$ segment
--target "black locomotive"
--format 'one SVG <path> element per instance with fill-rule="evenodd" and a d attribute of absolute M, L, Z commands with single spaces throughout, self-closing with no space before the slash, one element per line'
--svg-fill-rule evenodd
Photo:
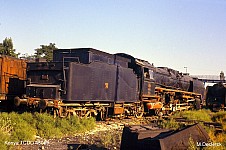
<path fill-rule="evenodd" d="M 202 82 L 171 69 L 167 68 L 157 68 L 148 62 L 123 53 L 114 54 L 110 54 L 90 48 L 82 48 L 78 49 L 62 49 L 54 50 L 52 62 L 31 62 L 27 64 L 27 76 L 28 82 L 26 88 L 26 94 L 22 97 L 16 97 L 14 100 L 16 105 L 25 104 L 38 109 L 51 111 L 56 115 L 63 117 L 73 114 L 80 116 L 87 116 L 96 115 L 101 119 L 111 116 L 131 116 L 141 117 L 144 113 L 148 114 L 153 112 L 157 114 L 160 112 L 167 113 L 178 110 L 193 108 L 199 109 L 204 91 L 204 86 Z"/>
<path fill-rule="evenodd" d="M 221 83 L 217 83 L 212 86 L 207 86 L 206 91 L 206 104 L 207 108 L 209 108 L 213 111 L 218 111 L 222 109 L 222 110 L 226 109 L 226 88 L 225 84 Z"/>

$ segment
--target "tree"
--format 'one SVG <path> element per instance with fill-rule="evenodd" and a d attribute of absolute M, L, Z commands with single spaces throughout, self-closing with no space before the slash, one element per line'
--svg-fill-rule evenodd
<path fill-rule="evenodd" d="M 3 44 L 1 42 L 0 44 L 0 54 L 2 54 L 4 50 Z"/>
<path fill-rule="evenodd" d="M 35 51 L 35 57 L 38 58 L 44 58 L 48 61 L 52 61 L 53 57 L 53 51 L 57 49 L 57 46 L 56 48 L 55 43 L 51 43 L 48 45 L 39 45 L 42 47 L 40 48 L 35 49 L 36 53 Z"/>
<path fill-rule="evenodd" d="M 7 38 L 7 36 L 3 41 L 3 43 L 0 43 L 0 54 L 6 55 L 14 57 L 18 57 L 19 53 L 14 52 L 17 50 L 13 49 L 13 43 L 11 38 Z"/>

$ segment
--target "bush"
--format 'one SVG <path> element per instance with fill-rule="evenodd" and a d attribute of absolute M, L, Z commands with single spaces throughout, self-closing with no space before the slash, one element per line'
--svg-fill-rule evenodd
<path fill-rule="evenodd" d="M 80 120 L 81 126 L 81 128 L 82 126 L 81 131 L 85 131 L 93 129 L 95 126 L 95 119 L 93 118 L 84 118 Z"/>
<path fill-rule="evenodd" d="M 217 112 L 213 114 L 212 119 L 213 121 L 222 123 L 225 122 L 226 122 L 226 112 L 220 112 L 222 111 L 218 112 Z"/>
<path fill-rule="evenodd" d="M 69 118 L 58 118 L 56 121 L 56 127 L 60 129 L 63 134 L 70 135 L 77 133 L 85 132 L 85 131 L 93 129 L 95 126 L 95 119 L 93 118 L 86 118 L 80 119 L 76 116 L 73 116 Z"/>
<path fill-rule="evenodd" d="M 76 116 L 73 116 L 69 118 L 58 118 L 54 119 L 53 116 L 52 116 L 48 114 L 43 114 L 35 113 L 36 122 L 36 126 L 38 131 L 38 135 L 42 137 L 49 138 L 55 138 L 60 137 L 64 135 L 72 135 L 79 132 L 85 132 L 85 131 L 93 129 L 95 126 L 95 119 L 93 118 L 85 118 L 81 119 Z"/>
<path fill-rule="evenodd" d="M 57 118 L 56 123 L 56 128 L 59 128 L 62 134 L 63 132 L 64 135 L 68 135 L 72 133 L 73 131 L 74 133 L 75 128 L 74 127 L 70 125 L 69 121 L 67 119 Z"/>
<path fill-rule="evenodd" d="M 9 132 L 10 136 L 10 139 L 13 143 L 13 141 L 17 141 L 34 140 L 36 133 L 36 129 L 32 126 L 25 120 L 23 119 L 27 116 L 29 116 L 29 114 L 20 115 L 16 113 L 11 113 L 9 114 L 5 113 L 1 113 L 0 117 L 3 118 L 0 120 L 11 120 L 8 123 L 8 128 L 12 127 L 11 128 L 11 131 Z M 3 128 L 3 125 L 2 126 Z"/>
<path fill-rule="evenodd" d="M 36 121 L 38 120 L 34 119 L 34 115 L 32 113 L 24 112 L 26 113 L 19 114 L 21 118 L 25 121 L 31 126 L 35 128 L 36 126 Z"/>
<path fill-rule="evenodd" d="M 189 139 L 188 143 L 189 145 L 188 150 L 197 150 L 197 145 L 196 144 L 190 136 Z"/>
<path fill-rule="evenodd" d="M 210 142 L 212 141 L 214 143 L 220 143 L 221 145 L 222 146 L 214 147 L 209 146 L 211 147 L 205 147 L 204 150 L 210 150 L 214 149 L 221 150 L 225 150 L 226 148 L 226 135 L 225 133 L 217 134 L 216 134 L 214 129 L 210 129 L 206 128 L 208 129 L 207 131 L 210 138 Z"/>
<path fill-rule="evenodd" d="M 0 132 L 3 136 L 0 139 L 0 141 L 4 141 L 4 139 L 9 141 L 11 142 L 30 141 L 35 140 L 35 135 L 37 135 L 43 138 L 56 138 L 68 135 L 71 135 L 78 132 L 83 132 L 91 129 L 94 128 L 95 124 L 95 119 L 91 118 L 87 119 L 79 119 L 78 117 L 74 116 L 70 118 L 58 118 L 54 119 L 51 115 L 44 113 L 43 114 L 37 113 L 33 114 L 29 113 L 18 114 L 13 112 L 14 113 L 0 113 Z M 0 143 L 1 146 L 2 144 L 3 143 Z"/>
<path fill-rule="evenodd" d="M 59 128 L 56 127 L 55 119 L 50 115 L 45 113 L 41 114 L 40 113 L 36 113 L 34 114 L 34 118 L 36 121 L 36 126 L 38 133 L 37 131 L 38 136 L 46 138 L 54 138 L 61 137 L 63 135 Z"/>
<path fill-rule="evenodd" d="M 96 144 L 100 147 L 104 147 L 110 149 L 110 147 L 115 147 L 116 149 L 116 146 L 119 150 L 119 146 L 118 143 L 121 143 L 122 133 L 122 132 L 117 130 L 113 130 L 111 131 L 103 132 L 99 134 L 100 139 L 99 143 Z"/>
<path fill-rule="evenodd" d="M 5 134 L 10 134 L 13 128 L 12 126 L 11 119 L 7 117 L 0 116 L 0 131 Z"/>
<path fill-rule="evenodd" d="M 226 133 L 226 112 L 215 112 L 217 113 L 213 114 L 212 120 L 215 122 L 218 122 L 222 124 L 223 131 Z"/>
<path fill-rule="evenodd" d="M 5 133 L 6 132 L 2 132 L 0 129 L 0 136 L 1 134 L 0 139 L 0 148 L 1 150 L 5 150 L 9 149 L 9 146 L 4 142 L 9 142 L 10 140 L 10 135 Z"/>

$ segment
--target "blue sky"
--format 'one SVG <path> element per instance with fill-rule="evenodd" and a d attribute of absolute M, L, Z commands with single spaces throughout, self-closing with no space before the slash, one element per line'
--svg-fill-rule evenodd
<path fill-rule="evenodd" d="M 185 67 L 187 67 L 189 73 L 194 75 L 201 74 L 217 75 L 222 71 L 226 72 L 226 0 L 40 0 L 36 1 L 24 0 L 0 0 L 0 43 L 6 37 L 10 37 L 13 39 L 14 47 L 18 52 L 23 53 L 33 54 L 35 49 L 44 44 L 55 43 L 58 48 L 71 48 L 90 47 L 105 51 L 109 53 L 125 52 L 141 59 L 147 60 L 157 66 L 165 66 L 185 73 Z"/>

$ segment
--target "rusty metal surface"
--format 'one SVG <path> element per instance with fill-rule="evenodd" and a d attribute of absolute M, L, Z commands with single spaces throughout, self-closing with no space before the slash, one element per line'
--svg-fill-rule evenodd
<path fill-rule="evenodd" d="M 131 149 L 132 150 L 138 149 L 141 150 L 151 150 L 149 149 L 158 150 L 166 150 L 170 149 L 177 150 L 188 149 L 189 143 L 189 137 L 190 139 L 191 137 L 194 142 L 194 143 L 199 142 L 206 142 L 210 139 L 207 133 L 200 124 L 193 124 L 195 125 L 188 126 L 180 130 L 175 131 L 171 131 L 163 129 L 152 129 L 141 127 L 143 126 L 137 127 L 125 127 L 123 130 L 122 141 L 121 146 L 121 150 Z"/>
<path fill-rule="evenodd" d="M 124 108 L 122 107 L 114 107 L 114 114 L 116 115 L 125 113 L 124 112 Z"/>
<path fill-rule="evenodd" d="M 147 79 L 144 81 L 143 90 L 143 94 L 146 96 L 151 96 L 155 94 L 154 91 L 155 93 L 155 85 L 154 81 L 148 80 Z"/>
<path fill-rule="evenodd" d="M 10 78 L 15 78 L 19 80 L 26 80 L 26 61 L 21 59 L 11 57 L 2 55 L 1 57 L 0 55 L 0 100 L 6 100 L 6 96 L 8 93 L 9 92 L 8 89 L 9 83 L 12 88 L 13 83 L 11 82 L 10 84 Z M 11 95 L 13 91 L 10 91 Z M 16 82 L 15 84 L 17 84 Z M 23 88 L 22 86 L 21 88 Z M 11 87 L 10 89 L 12 89 Z M 18 84 L 19 86 L 19 83 Z"/>
<path fill-rule="evenodd" d="M 166 135 L 174 131 L 166 129 L 161 129 L 157 127 L 154 125 L 146 125 L 144 126 L 140 125 L 136 125 L 134 126 L 125 126 L 123 130 L 121 145 L 120 149 L 123 150 L 137 150 L 141 148 L 141 147 L 140 143 L 147 138 L 152 138 L 161 137 Z M 148 148 L 150 149 L 161 149 L 159 143 L 160 142 L 154 142 L 151 147 Z"/>
<path fill-rule="evenodd" d="M 159 139 L 161 147 L 162 150 L 175 149 L 175 150 L 188 149 L 189 145 L 189 138 L 193 138 L 191 139 L 195 142 L 193 143 L 200 142 L 208 142 L 209 138 L 210 139 L 208 134 L 200 124 L 193 124 L 195 125 L 188 126 L 180 130 L 176 131 L 173 133 L 163 138 Z"/>

